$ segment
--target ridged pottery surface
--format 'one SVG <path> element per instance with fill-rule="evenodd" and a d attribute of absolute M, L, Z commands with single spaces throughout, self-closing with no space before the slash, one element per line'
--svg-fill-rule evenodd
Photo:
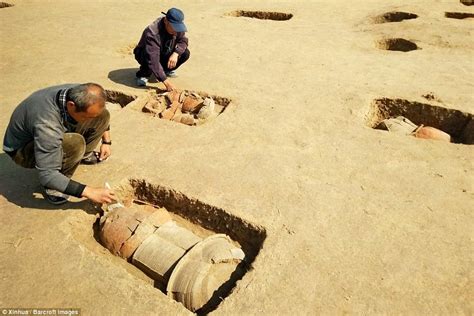
<path fill-rule="evenodd" d="M 154 212 L 145 218 L 143 222 L 139 224 L 134 233 L 124 243 L 120 249 L 119 254 L 122 257 L 128 259 L 130 258 L 143 241 L 156 231 L 156 229 L 165 223 L 170 221 L 171 217 L 169 213 L 163 208 L 157 209 L 151 208 Z"/>
<path fill-rule="evenodd" d="M 167 276 L 171 273 L 171 270 L 174 266 L 186 252 L 185 250 L 179 247 L 155 234 L 152 234 L 140 245 L 134 254 L 132 260 L 133 264 L 140 268 L 155 280 L 165 281 Z"/>
<path fill-rule="evenodd" d="M 158 228 L 155 234 L 169 241 L 175 245 L 187 251 L 193 246 L 202 240 L 202 239 L 194 234 L 190 231 L 177 225 L 174 221 L 169 221 Z"/>
<path fill-rule="evenodd" d="M 200 241 L 201 239 L 189 231 L 176 225 L 173 221 L 169 221 L 162 225 L 140 245 L 133 256 L 132 262 L 147 273 L 156 280 L 165 281 L 169 276 L 172 269 L 186 252 L 190 248 Z"/>
<path fill-rule="evenodd" d="M 167 291 L 169 296 L 182 303 L 185 307 L 194 312 L 201 308 L 212 299 L 216 298 L 216 305 L 219 301 L 218 297 L 213 297 L 214 292 L 231 279 L 231 275 L 236 269 L 238 265 L 244 257 L 242 250 L 234 246 L 228 236 L 221 234 L 216 234 L 207 238 L 196 245 L 181 259 L 172 273 L 167 287 Z"/>
<path fill-rule="evenodd" d="M 131 236 L 135 231 L 140 223 L 143 222 L 146 217 L 150 215 L 149 211 L 142 210 L 138 211 L 130 208 L 120 207 L 114 209 L 101 218 L 101 227 L 99 237 L 103 245 L 113 253 L 113 254 L 120 255 L 120 249 L 122 246 Z"/>

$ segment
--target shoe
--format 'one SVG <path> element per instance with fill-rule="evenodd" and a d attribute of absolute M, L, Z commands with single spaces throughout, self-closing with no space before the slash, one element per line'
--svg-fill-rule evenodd
<path fill-rule="evenodd" d="M 63 204 L 67 202 L 69 198 L 69 195 L 65 194 L 53 189 L 45 188 L 43 187 L 42 195 L 48 202 L 54 205 L 59 205 Z"/>
<path fill-rule="evenodd" d="M 176 71 L 172 71 L 174 70 L 166 72 L 165 73 L 167 77 L 173 78 L 177 77 L 177 75 Z"/>
<path fill-rule="evenodd" d="M 100 154 L 97 152 L 94 151 L 92 152 L 86 156 L 81 160 L 81 164 L 90 165 L 95 165 L 105 160 L 99 160 Z"/>
<path fill-rule="evenodd" d="M 146 85 L 148 82 L 148 78 L 144 77 L 137 77 L 136 80 L 136 85 L 139 86 L 146 86 Z"/>

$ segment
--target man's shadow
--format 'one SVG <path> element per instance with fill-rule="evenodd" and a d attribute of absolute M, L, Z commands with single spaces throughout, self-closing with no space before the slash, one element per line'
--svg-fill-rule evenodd
<path fill-rule="evenodd" d="M 154 89 L 161 93 L 165 91 L 156 87 L 144 86 L 137 86 L 136 81 L 136 73 L 138 70 L 138 68 L 123 68 L 125 69 L 120 69 L 109 71 L 108 78 L 112 81 L 119 84 L 138 89 Z M 150 83 L 154 83 L 158 82 L 154 76 L 152 75 L 149 80 Z"/>
<path fill-rule="evenodd" d="M 38 172 L 34 169 L 27 169 L 17 166 L 8 155 L 4 153 L 0 153 L 0 207 L 8 201 L 22 208 L 27 208 L 49 210 L 65 210 L 80 209 L 90 214 L 95 214 L 99 212 L 99 206 L 94 204 L 87 200 L 83 200 L 76 202 L 70 202 L 60 205 L 52 205 L 44 199 L 41 193 L 41 187 L 38 178 Z"/>

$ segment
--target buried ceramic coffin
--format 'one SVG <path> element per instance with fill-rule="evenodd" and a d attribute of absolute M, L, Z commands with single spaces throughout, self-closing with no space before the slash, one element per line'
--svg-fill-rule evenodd
<path fill-rule="evenodd" d="M 161 226 L 140 245 L 133 256 L 132 263 L 141 268 L 155 280 L 166 281 L 170 274 L 172 269 L 175 265 L 186 252 L 189 249 L 202 239 L 184 228 L 177 226 L 174 221 L 169 221 Z"/>
<path fill-rule="evenodd" d="M 219 295 L 213 294 L 219 290 L 226 291 L 226 285 L 237 268 L 238 264 L 243 260 L 245 255 L 241 249 L 234 246 L 228 236 L 221 234 L 218 234 L 208 237 L 193 247 L 178 263 L 171 275 L 167 288 L 168 295 L 180 302 L 187 308 L 193 311 L 197 311 L 208 303 L 217 305 L 219 301 Z M 217 299 L 216 303 L 209 301 Z"/>
<path fill-rule="evenodd" d="M 418 126 L 412 122 L 408 119 L 402 116 L 399 116 L 394 118 L 389 118 L 382 121 L 377 127 L 378 128 L 387 130 L 391 132 L 403 135 L 410 135 L 414 136 L 418 138 L 438 140 L 449 142 L 451 141 L 451 136 L 443 131 L 434 127 L 426 126 L 422 124 Z"/>
<path fill-rule="evenodd" d="M 116 207 L 112 209 L 103 216 L 100 221 L 100 231 L 99 236 L 102 244 L 114 254 L 126 259 L 130 258 L 139 245 L 160 226 L 164 223 L 171 220 L 171 216 L 164 208 L 158 209 L 148 206 L 138 209 L 131 207 Z"/>
<path fill-rule="evenodd" d="M 144 209 L 151 209 L 155 212 L 152 213 L 141 222 L 134 232 L 130 238 L 125 241 L 120 249 L 120 255 L 124 258 L 128 259 L 132 256 L 135 251 L 142 243 L 146 239 L 157 230 L 157 228 L 161 226 L 165 223 L 171 221 L 171 217 L 169 213 L 163 208 L 157 209 L 149 206 Z"/>
<path fill-rule="evenodd" d="M 121 256 L 120 251 L 122 246 L 132 235 L 139 225 L 150 213 L 148 212 L 139 211 L 129 208 L 121 207 L 117 207 L 102 217 L 100 223 L 101 226 L 99 236 L 102 244 L 114 254 Z"/>
<path fill-rule="evenodd" d="M 158 209 L 149 206 L 125 207 L 121 205 L 116 207 L 110 207 L 108 212 L 100 220 L 101 225 L 100 236 L 101 242 L 113 253 L 126 259 L 132 258 L 131 262 L 151 277 L 165 288 L 169 296 L 180 302 L 191 311 L 206 310 L 219 304 L 222 297 L 226 296 L 236 280 L 242 275 L 239 264 L 245 256 L 242 250 L 233 244 L 232 240 L 225 234 L 216 234 L 202 239 L 187 229 L 179 226 L 171 218 L 170 214 L 164 208 Z"/>

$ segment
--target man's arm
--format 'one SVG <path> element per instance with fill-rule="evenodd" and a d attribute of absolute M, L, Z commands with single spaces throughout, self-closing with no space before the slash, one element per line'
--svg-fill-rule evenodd
<path fill-rule="evenodd" d="M 55 128 L 50 124 L 41 123 L 36 125 L 34 132 L 34 141 L 36 168 L 39 172 L 39 182 L 45 187 L 56 190 L 75 197 L 85 197 L 97 203 L 108 203 L 115 199 L 114 194 L 111 190 L 103 188 L 95 188 L 82 184 L 67 177 L 59 171 L 62 169 L 62 159 L 63 155 L 62 150 L 63 132 L 60 127 Z"/>
<path fill-rule="evenodd" d="M 88 186 L 86 186 L 83 191 L 81 197 L 84 197 L 98 203 L 109 203 L 116 200 L 115 194 L 110 189 L 104 188 L 95 188 Z"/>
<path fill-rule="evenodd" d="M 178 60 L 179 56 L 185 51 L 188 45 L 188 40 L 185 35 L 185 33 L 178 33 L 178 34 L 176 39 L 175 48 L 168 60 L 168 65 L 167 65 L 169 69 L 173 69 L 176 67 Z M 168 87 L 168 86 L 165 81 L 165 85 L 166 85 L 168 90 L 173 90 Z"/>
<path fill-rule="evenodd" d="M 148 59 L 148 65 L 151 70 L 155 76 L 160 82 L 164 82 L 167 78 L 167 77 L 161 64 L 160 63 L 161 45 L 158 41 L 156 37 L 149 31 L 147 31 L 145 39 L 145 49 Z"/>
<path fill-rule="evenodd" d="M 174 52 L 175 52 L 179 55 L 181 55 L 185 51 L 188 46 L 188 39 L 185 34 L 184 32 L 182 33 L 178 33 L 176 40 L 175 48 Z"/>
<path fill-rule="evenodd" d="M 107 159 L 111 154 L 111 142 L 110 130 L 108 130 L 103 134 L 102 139 L 102 143 L 100 147 L 100 153 L 99 158 L 101 161 Z"/>
<path fill-rule="evenodd" d="M 34 142 L 35 166 L 39 173 L 39 182 L 45 187 L 59 191 L 80 198 L 85 187 L 84 185 L 75 181 L 71 180 L 60 172 L 62 165 L 63 154 L 62 150 L 63 132 L 59 126 L 54 126 L 54 124 L 39 123 L 35 126 L 34 133 Z"/>

